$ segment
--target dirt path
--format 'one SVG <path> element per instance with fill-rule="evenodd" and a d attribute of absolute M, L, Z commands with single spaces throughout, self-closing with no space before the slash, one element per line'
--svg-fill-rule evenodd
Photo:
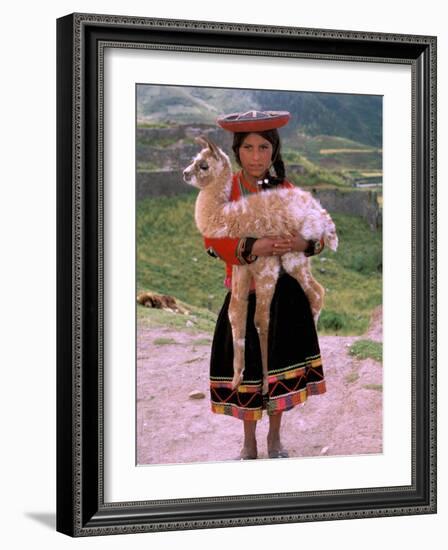
<path fill-rule="evenodd" d="M 239 454 L 242 441 L 242 422 L 234 418 L 210 413 L 208 381 L 209 356 L 211 339 L 209 334 L 189 334 L 169 329 L 140 329 L 138 334 L 137 375 L 137 416 L 138 464 L 158 464 L 221 461 L 235 459 Z M 306 403 L 285 413 L 282 422 L 282 441 L 291 457 L 382 453 L 382 364 L 371 359 L 359 360 L 348 354 L 350 344 L 364 337 L 382 341 L 382 311 L 379 307 L 373 316 L 370 328 L 363 337 L 323 336 L 319 338 L 327 386 L 327 394 L 310 397 Z M 267 458 L 266 443 L 268 420 L 265 414 L 257 427 L 257 434 L 259 458 Z M 194 391 L 203 393 L 203 398 L 188 397 Z"/>

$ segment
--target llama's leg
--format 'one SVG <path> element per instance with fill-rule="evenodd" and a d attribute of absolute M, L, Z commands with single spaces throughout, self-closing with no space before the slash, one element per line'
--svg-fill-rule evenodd
<path fill-rule="evenodd" d="M 233 369 L 234 373 L 232 384 L 233 389 L 237 388 L 242 382 L 245 363 L 245 343 L 248 295 L 251 278 L 251 274 L 247 266 L 234 266 L 232 273 L 232 289 L 228 312 L 228 315 L 232 330 L 234 357 Z"/>
<path fill-rule="evenodd" d="M 251 265 L 252 273 L 255 279 L 256 293 L 256 309 L 254 319 L 254 323 L 259 335 L 260 346 L 262 359 L 262 372 L 263 376 L 262 389 L 263 394 L 268 393 L 268 342 L 270 315 L 270 308 L 278 277 L 280 265 L 278 257 L 267 257 L 263 258 L 259 257 L 257 261 Z"/>
<path fill-rule="evenodd" d="M 310 305 L 311 310 L 316 328 L 317 328 L 318 320 L 323 307 L 324 302 L 325 290 L 317 281 L 313 276 L 311 272 L 308 272 L 307 283 L 308 281 L 309 287 L 307 293 L 307 295 Z"/>
<path fill-rule="evenodd" d="M 316 327 L 323 305 L 325 292 L 323 287 L 314 278 L 310 269 L 310 263 L 309 259 L 301 253 L 287 253 L 280 258 L 285 271 L 297 280 L 300 284 L 309 302 L 312 315 Z"/>

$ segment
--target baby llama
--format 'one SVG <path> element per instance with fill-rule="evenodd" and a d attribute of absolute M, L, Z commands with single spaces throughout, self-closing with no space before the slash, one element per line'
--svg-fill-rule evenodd
<path fill-rule="evenodd" d="M 199 137 L 195 140 L 204 147 L 183 172 L 184 181 L 200 189 L 195 206 L 195 223 L 203 236 L 213 238 L 250 236 L 257 238 L 281 235 L 295 235 L 299 233 L 307 240 L 318 240 L 323 238 L 326 246 L 335 251 L 339 245 L 335 225 L 327 212 L 310 193 L 298 188 L 279 188 L 247 196 L 235 201 L 230 201 L 232 170 L 229 158 L 222 150 L 208 139 Z M 242 383 L 244 368 L 245 336 L 248 296 L 251 278 L 254 278 L 256 290 L 256 307 L 254 323 L 259 335 L 263 374 L 263 395 L 268 391 L 267 367 L 268 363 L 268 336 L 270 307 L 280 269 L 280 261 L 286 271 L 300 283 L 309 301 L 313 317 L 316 324 L 323 305 L 324 289 L 311 275 L 310 260 L 303 253 L 291 252 L 280 256 L 259 257 L 253 263 L 233 266 L 231 296 L 229 307 L 229 319 L 232 329 L 234 356 L 232 388 L 236 389 Z"/>

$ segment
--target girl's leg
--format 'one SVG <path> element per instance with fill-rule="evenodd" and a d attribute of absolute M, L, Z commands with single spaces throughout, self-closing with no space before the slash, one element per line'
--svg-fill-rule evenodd
<path fill-rule="evenodd" d="M 282 415 L 282 412 L 274 415 L 269 415 L 269 429 L 267 439 L 268 458 L 288 458 L 288 454 L 286 450 L 282 447 L 280 439 L 280 431 Z"/>
<path fill-rule="evenodd" d="M 244 430 L 244 440 L 243 447 L 240 454 L 241 459 L 256 459 L 257 457 L 256 427 L 258 421 L 254 420 L 243 420 Z"/>

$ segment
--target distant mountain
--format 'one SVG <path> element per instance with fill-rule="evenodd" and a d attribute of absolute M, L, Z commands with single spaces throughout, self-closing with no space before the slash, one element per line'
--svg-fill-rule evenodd
<path fill-rule="evenodd" d="M 139 121 L 154 124 L 171 125 L 199 123 L 215 124 L 218 114 L 256 109 L 261 110 L 286 110 L 291 112 L 291 122 L 281 131 L 289 135 L 304 133 L 312 136 L 319 135 L 339 136 L 380 148 L 382 147 L 382 97 L 373 95 L 348 94 L 313 92 L 301 92 L 195 87 L 179 86 L 137 85 L 137 114 Z"/>

